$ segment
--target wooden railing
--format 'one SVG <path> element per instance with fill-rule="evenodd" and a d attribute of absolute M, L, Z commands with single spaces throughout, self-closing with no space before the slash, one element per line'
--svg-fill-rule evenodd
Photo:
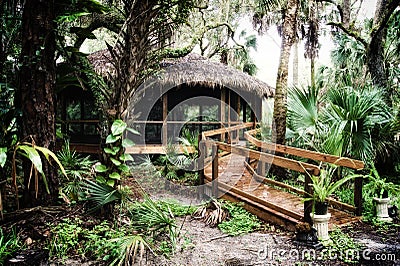
<path fill-rule="evenodd" d="M 314 175 L 318 176 L 320 173 L 320 167 L 314 164 L 284 157 L 284 155 L 289 155 L 307 159 L 314 161 L 324 162 L 359 170 L 364 168 L 364 163 L 361 161 L 302 149 L 258 140 L 255 136 L 259 129 L 254 129 L 254 123 L 247 123 L 241 125 L 204 132 L 199 137 L 199 141 L 200 169 L 212 161 L 212 176 L 211 181 L 217 180 L 218 176 L 218 168 L 220 155 L 219 151 L 224 151 L 223 155 L 231 153 L 241 155 L 247 158 L 246 162 L 246 166 L 250 172 L 260 182 L 282 188 L 298 194 L 304 197 L 309 197 L 313 194 L 310 175 Z M 269 164 L 307 174 L 305 174 L 304 190 L 289 185 L 266 177 L 258 174 L 247 162 L 253 160 Z M 360 217 L 362 210 L 362 178 L 356 178 L 354 182 L 354 206 L 330 198 L 328 201 L 331 206 L 354 213 Z M 243 130 L 253 126 L 253 130 L 243 132 L 244 138 L 259 149 L 258 151 L 243 147 L 237 146 L 210 139 L 213 137 L 225 133 L 229 134 L 234 131 Z M 231 191 L 253 200 L 257 201 L 251 194 L 244 192 L 240 192 L 235 188 L 222 183 L 212 182 L 212 194 L 215 198 L 219 195 L 218 186 L 222 186 L 225 191 Z M 304 219 L 308 222 L 312 208 L 312 202 L 307 200 L 304 204 Z M 299 214 L 295 214 L 278 206 L 274 206 L 274 209 L 296 219 Z M 200 173 L 200 183 L 205 184 L 205 177 L 203 169 Z M 279 155 L 272 154 L 276 151 Z"/>

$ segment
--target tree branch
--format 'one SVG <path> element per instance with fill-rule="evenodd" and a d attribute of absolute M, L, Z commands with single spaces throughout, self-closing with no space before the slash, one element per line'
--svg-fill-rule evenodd
<path fill-rule="evenodd" d="M 368 46 L 368 42 L 360 36 L 357 32 L 347 28 L 341 23 L 333 22 L 328 22 L 327 25 L 336 27 L 342 30 L 343 32 L 352 37 L 356 40 L 363 44 L 363 45 L 366 49 Z"/>

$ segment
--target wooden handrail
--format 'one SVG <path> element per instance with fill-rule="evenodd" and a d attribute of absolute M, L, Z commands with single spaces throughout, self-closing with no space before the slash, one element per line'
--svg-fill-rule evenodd
<path fill-rule="evenodd" d="M 300 157 L 333 164 L 346 167 L 353 169 L 359 170 L 363 169 L 365 165 L 364 162 L 346 157 L 343 157 L 332 155 L 322 153 L 288 146 L 277 144 L 272 143 L 258 140 L 252 135 L 256 134 L 259 129 L 254 129 L 256 130 L 251 130 L 244 133 L 245 138 L 250 142 L 256 146 L 260 148 L 290 155 L 298 156 Z"/>
<path fill-rule="evenodd" d="M 207 137 L 209 137 L 222 134 L 225 133 L 234 131 L 247 128 L 250 127 L 251 127 L 255 124 L 252 122 L 248 122 L 239 125 L 230 127 L 217 129 L 215 130 L 207 131 L 202 133 L 203 139 L 204 139 Z"/>
<path fill-rule="evenodd" d="M 242 147 L 236 146 L 232 146 L 232 145 L 220 142 L 215 142 L 219 149 L 247 157 L 251 159 L 255 159 L 263 162 L 273 164 L 285 168 L 303 173 L 307 172 L 314 175 L 319 175 L 320 171 L 319 167 L 312 164 L 307 163 L 298 161 L 275 155 L 268 153 L 257 151 Z"/>

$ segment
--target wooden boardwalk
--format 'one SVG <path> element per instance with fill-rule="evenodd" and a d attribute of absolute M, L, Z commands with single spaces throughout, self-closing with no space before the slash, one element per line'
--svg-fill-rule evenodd
<path fill-rule="evenodd" d="M 251 173 L 246 166 L 246 157 L 236 154 L 229 154 L 219 159 L 218 170 L 218 188 L 220 197 L 233 201 L 239 201 L 243 202 L 246 209 L 255 214 L 263 220 L 284 226 L 290 230 L 295 230 L 295 225 L 304 220 L 304 202 L 301 195 L 297 195 L 262 183 Z M 359 220 L 359 218 L 347 212 L 335 209 L 330 207 L 329 210 L 332 216 L 330 220 L 330 227 L 348 224 Z M 205 179 L 205 183 L 211 184 L 212 176 L 212 167 L 210 163 L 204 170 Z"/>

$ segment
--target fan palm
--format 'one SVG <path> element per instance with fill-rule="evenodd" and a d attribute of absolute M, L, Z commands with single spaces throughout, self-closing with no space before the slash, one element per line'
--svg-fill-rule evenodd
<path fill-rule="evenodd" d="M 319 88 L 311 86 L 306 88 L 293 87 L 288 88 L 288 115 L 287 119 L 288 127 L 294 139 L 295 146 L 301 146 L 314 147 L 314 142 L 319 126 L 318 114 Z"/>
<path fill-rule="evenodd" d="M 326 139 L 323 144 L 323 148 L 325 152 L 342 156 L 349 156 L 364 160 L 368 160 L 374 157 L 372 137 L 371 133 L 374 127 L 386 123 L 390 120 L 391 116 L 389 109 L 385 103 L 381 91 L 372 87 L 367 86 L 358 88 L 346 87 L 342 89 L 331 89 L 327 95 L 327 106 L 322 114 L 324 122 L 327 126 L 325 130 L 325 135 Z"/>

